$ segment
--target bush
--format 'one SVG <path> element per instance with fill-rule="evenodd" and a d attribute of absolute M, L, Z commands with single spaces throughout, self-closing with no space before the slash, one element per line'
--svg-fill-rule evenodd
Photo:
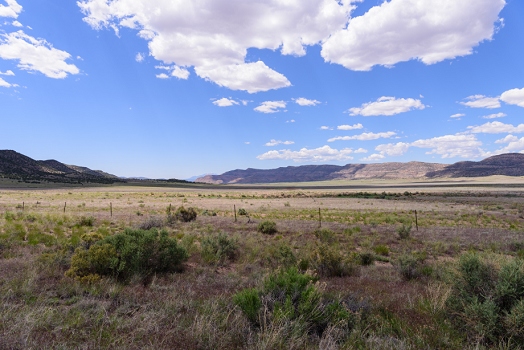
<path fill-rule="evenodd" d="M 228 237 L 227 235 L 220 233 L 217 235 L 210 235 L 202 239 L 201 244 L 201 253 L 203 260 L 207 263 L 214 264 L 218 264 L 222 265 L 228 260 L 233 260 L 236 258 L 238 247 L 237 241 Z"/>
<path fill-rule="evenodd" d="M 512 341 L 520 343 L 524 340 L 524 261 L 517 259 L 501 264 L 500 270 L 478 255 L 473 253 L 468 253 L 461 256 L 458 265 L 458 274 L 454 280 L 452 293 L 447 302 L 448 312 L 455 317 L 453 319 L 459 328 L 466 332 L 469 337 L 486 345 Z"/>
<path fill-rule="evenodd" d="M 121 280 L 127 280 L 132 276 L 137 275 L 144 278 L 155 273 L 180 271 L 181 263 L 187 259 L 187 253 L 185 249 L 178 247 L 176 239 L 169 238 L 167 231 L 163 230 L 159 232 L 155 229 L 149 230 L 139 230 L 127 229 L 122 233 L 110 236 L 98 241 L 87 249 L 79 246 L 71 258 L 71 268 L 65 273 L 68 276 L 80 279 L 92 275 L 100 275 L 111 276 Z"/>
<path fill-rule="evenodd" d="M 142 230 L 149 230 L 153 228 L 162 228 L 164 225 L 164 221 L 160 218 L 152 216 L 138 225 L 137 227 Z"/>
<path fill-rule="evenodd" d="M 272 221 L 264 221 L 258 224 L 257 231 L 262 233 L 265 234 L 271 235 L 276 233 L 277 232 L 276 223 Z"/>
<path fill-rule="evenodd" d="M 326 244 L 321 244 L 315 249 L 310 260 L 311 266 L 313 268 L 321 275 L 327 277 L 341 277 L 351 275 L 356 271 L 352 261 L 348 258 L 342 255 L 339 250 Z"/>
<path fill-rule="evenodd" d="M 324 229 L 319 228 L 314 231 L 315 238 L 316 236 L 321 242 L 328 243 L 332 243 L 334 240 L 335 236 L 333 231 L 329 229 L 324 228 Z"/>
<path fill-rule="evenodd" d="M 389 254 L 389 248 L 385 245 L 378 245 L 374 247 L 374 252 L 378 255 L 384 256 L 388 256 Z"/>
<path fill-rule="evenodd" d="M 93 216 L 85 217 L 84 216 L 80 218 L 77 224 L 77 226 L 80 226 L 91 227 L 94 225 L 95 219 Z"/>
<path fill-rule="evenodd" d="M 360 253 L 359 256 L 359 260 L 361 265 L 366 266 L 372 265 L 374 263 L 375 259 L 374 255 L 371 253 L 367 252 L 365 253 Z"/>
<path fill-rule="evenodd" d="M 190 222 L 196 220 L 197 214 L 197 213 L 195 209 L 190 207 L 186 209 L 184 206 L 180 206 L 175 212 L 174 214 L 170 215 L 168 215 L 168 223 L 172 224 L 176 221 L 185 222 Z"/>
<path fill-rule="evenodd" d="M 418 278 L 423 275 L 424 265 L 424 257 L 413 255 L 415 254 L 405 254 L 398 257 L 397 263 L 397 267 L 402 277 L 406 280 L 410 280 Z"/>
<path fill-rule="evenodd" d="M 398 228 L 397 227 L 397 232 L 399 239 L 406 239 L 410 237 L 412 226 L 411 224 L 407 225 L 405 224 L 401 224 L 403 225 Z"/>

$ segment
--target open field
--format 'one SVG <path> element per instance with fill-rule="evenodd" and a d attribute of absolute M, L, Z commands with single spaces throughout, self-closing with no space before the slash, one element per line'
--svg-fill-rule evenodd
<path fill-rule="evenodd" d="M 499 177 L 476 180 L 461 179 L 451 182 L 364 181 L 244 186 L 209 186 L 197 185 L 113 186 L 52 188 L 46 185 L 33 188 L 12 182 L 0 188 L 0 349 L 91 349 L 95 348 L 126 349 L 252 349 L 523 349 L 524 334 L 524 179 Z M 124 250 L 111 251 L 112 237 L 123 237 L 126 228 L 164 230 L 181 252 L 179 264 L 155 270 L 158 258 L 151 256 L 129 273 L 123 263 Z M 195 208 L 197 219 L 189 222 L 177 221 L 176 208 Z M 264 221 L 275 222 L 277 232 L 263 231 L 271 225 L 258 228 Z M 159 243 L 151 243 L 160 253 Z"/>

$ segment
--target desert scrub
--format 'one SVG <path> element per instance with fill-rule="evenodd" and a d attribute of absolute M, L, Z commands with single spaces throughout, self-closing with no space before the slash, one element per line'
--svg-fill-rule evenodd
<path fill-rule="evenodd" d="M 430 274 L 431 270 L 425 263 L 426 256 L 423 254 L 416 254 L 411 253 L 407 254 L 403 254 L 398 257 L 396 264 L 397 269 L 402 277 L 406 280 L 411 280 L 419 278 L 425 275 Z"/>
<path fill-rule="evenodd" d="M 93 227 L 95 222 L 95 218 L 92 216 L 87 217 L 83 216 L 82 215 L 76 224 L 77 226 L 82 227 Z"/>
<path fill-rule="evenodd" d="M 196 220 L 197 216 L 197 212 L 194 208 L 190 208 L 192 207 L 186 209 L 184 206 L 180 206 L 172 215 L 170 211 L 169 212 L 167 217 L 167 221 L 169 224 L 173 224 L 177 221 L 184 222 L 190 222 Z"/>
<path fill-rule="evenodd" d="M 402 224 L 402 226 L 398 227 L 397 230 L 398 238 L 401 239 L 407 239 L 410 237 L 412 226 L 411 224 L 407 225 L 406 224 Z"/>
<path fill-rule="evenodd" d="M 223 265 L 228 261 L 232 261 L 236 258 L 238 251 L 238 244 L 236 240 L 223 233 L 221 233 L 214 235 L 209 235 L 205 237 L 201 240 L 201 255 L 205 263 Z"/>
<path fill-rule="evenodd" d="M 277 232 L 276 223 L 272 221 L 264 221 L 260 223 L 259 223 L 257 227 L 257 231 L 262 233 L 265 234 L 272 235 L 276 233 Z"/>
<path fill-rule="evenodd" d="M 262 287 L 242 290 L 233 296 L 234 303 L 239 307 L 250 322 L 254 330 L 263 333 L 269 330 L 274 331 L 274 327 L 291 327 L 295 332 L 282 332 L 282 337 L 290 337 L 295 336 L 306 337 L 311 334 L 320 337 L 329 328 L 336 327 L 339 331 L 339 340 L 347 338 L 358 322 L 360 309 L 355 312 L 351 310 L 339 299 L 324 294 L 315 284 L 316 278 L 310 275 L 301 273 L 295 268 L 288 268 L 269 275 L 264 281 Z M 286 339 L 280 339 L 285 343 Z"/>
<path fill-rule="evenodd" d="M 318 228 L 313 233 L 317 239 L 318 238 L 321 242 L 326 243 L 330 243 L 334 242 L 335 238 L 335 235 L 333 231 L 329 229 L 323 228 L 324 229 Z"/>
<path fill-rule="evenodd" d="M 353 260 L 351 258 L 344 256 L 336 246 L 331 246 L 327 244 L 320 244 L 315 247 L 308 262 L 308 267 L 311 267 L 316 270 L 319 275 L 327 277 L 340 277 L 353 275 L 356 271 Z"/>
<path fill-rule="evenodd" d="M 110 276 L 125 281 L 135 275 L 145 278 L 151 274 L 165 272 L 175 272 L 181 270 L 181 263 L 187 259 L 187 251 L 177 245 L 176 239 L 169 238 L 167 231 L 131 229 L 127 229 L 122 233 L 113 235 L 98 241 L 87 249 L 81 246 L 76 249 L 71 259 L 71 268 L 66 272 L 67 276 L 82 280 L 91 276 Z"/>
<path fill-rule="evenodd" d="M 452 293 L 447 302 L 448 311 L 457 327 L 465 331 L 469 339 L 488 345 L 503 342 L 514 342 L 522 344 L 524 337 L 524 261 L 517 259 L 513 259 L 500 264 L 500 268 L 495 267 L 499 264 L 485 260 L 475 253 L 468 253 L 461 256 L 458 265 L 458 274 L 454 280 Z"/>
<path fill-rule="evenodd" d="M 164 220 L 158 217 L 152 216 L 137 225 L 137 228 L 143 230 L 149 230 L 153 228 L 162 228 L 164 225 Z"/>

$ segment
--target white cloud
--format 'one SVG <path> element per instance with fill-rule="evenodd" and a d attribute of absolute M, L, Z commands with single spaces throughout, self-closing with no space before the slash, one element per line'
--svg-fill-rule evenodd
<path fill-rule="evenodd" d="M 498 20 L 498 15 L 505 5 L 505 0 L 392 0 L 381 2 L 380 6 L 375 6 L 362 16 L 351 18 L 348 26 L 329 37 L 323 45 L 321 53 L 326 61 L 340 64 L 349 69 L 361 71 L 370 70 L 374 65 L 392 66 L 399 62 L 417 59 L 426 64 L 433 64 L 441 61 L 471 54 L 476 46 L 483 41 L 492 39 L 495 29 L 494 23 Z"/>
<path fill-rule="evenodd" d="M 171 72 L 171 76 L 178 78 L 178 79 L 187 80 L 190 74 L 190 73 L 186 68 L 177 66 L 176 67 L 176 64 Z"/>
<path fill-rule="evenodd" d="M 517 137 L 513 135 L 507 135 L 505 138 L 501 139 L 495 141 L 496 144 L 504 144 L 518 141 L 518 137 Z"/>
<path fill-rule="evenodd" d="M 251 142 L 247 141 L 245 142 L 244 143 L 244 144 L 249 145 L 250 145 Z"/>
<path fill-rule="evenodd" d="M 385 158 L 385 156 L 381 154 L 372 154 L 369 156 L 361 159 L 364 161 L 379 161 Z"/>
<path fill-rule="evenodd" d="M 22 23 L 21 23 L 18 21 L 13 21 L 11 24 L 16 27 L 23 27 Z"/>
<path fill-rule="evenodd" d="M 489 134 L 508 133 L 524 133 L 524 124 L 519 124 L 518 126 L 514 126 L 510 124 L 506 124 L 496 121 L 494 122 L 489 122 L 484 124 L 480 126 L 468 126 L 469 131 L 472 133 L 485 133 Z"/>
<path fill-rule="evenodd" d="M 483 95 L 474 95 L 466 98 L 467 102 L 461 102 L 461 104 L 472 108 L 486 108 L 490 109 L 499 108 L 501 105 L 498 97 L 487 97 Z"/>
<path fill-rule="evenodd" d="M 12 84 L 8 83 L 8 82 L 1 78 L 0 79 L 0 87 L 4 87 L 8 88 L 12 86 Z"/>
<path fill-rule="evenodd" d="M 320 130 L 332 130 L 334 129 L 328 126 L 322 126 L 321 125 Z"/>
<path fill-rule="evenodd" d="M 311 100 L 304 98 L 300 97 L 302 98 L 293 99 L 295 102 L 296 103 L 301 106 L 317 106 L 315 105 L 322 103 L 319 101 L 315 100 Z"/>
<path fill-rule="evenodd" d="M 169 79 L 169 76 L 168 75 L 164 73 L 159 73 L 161 74 L 157 74 L 156 77 L 160 79 Z"/>
<path fill-rule="evenodd" d="M 343 125 L 337 126 L 337 130 L 351 130 L 362 129 L 363 127 L 363 125 L 359 123 L 358 124 L 350 125 Z"/>
<path fill-rule="evenodd" d="M 384 96 L 373 102 L 364 103 L 361 107 L 349 108 L 350 115 L 355 116 L 359 115 L 364 116 L 390 116 L 416 109 L 423 110 L 426 106 L 419 100 L 410 98 L 406 99 L 402 98 L 398 99 L 394 97 L 388 97 Z"/>
<path fill-rule="evenodd" d="M 278 112 L 282 109 L 286 108 L 286 102 L 284 101 L 266 101 L 261 103 L 258 107 L 254 108 L 255 111 L 263 113 L 274 113 Z"/>
<path fill-rule="evenodd" d="M 524 108 L 524 88 L 520 89 L 513 89 L 506 91 L 501 95 L 500 99 L 506 103 L 519 106 Z"/>
<path fill-rule="evenodd" d="M 501 113 L 492 114 L 481 117 L 484 119 L 491 119 L 502 118 L 507 116 L 507 114 L 501 112 Z"/>
<path fill-rule="evenodd" d="M 524 137 L 523 137 L 519 139 L 516 138 L 509 142 L 507 146 L 498 150 L 494 152 L 494 154 L 513 153 L 524 153 Z"/>
<path fill-rule="evenodd" d="M 288 79 L 283 75 L 271 69 L 261 61 L 258 62 L 227 65 L 215 67 L 199 66 L 195 67 L 195 71 L 200 77 L 232 90 L 241 90 L 253 93 L 292 86 Z"/>
<path fill-rule="evenodd" d="M 404 154 L 409 150 L 410 144 L 408 143 L 398 142 L 400 143 L 392 144 L 386 144 L 378 145 L 375 149 L 375 150 L 381 152 L 379 153 L 383 155 L 396 156 L 400 156 Z"/>
<path fill-rule="evenodd" d="M 459 113 L 458 114 L 454 114 L 449 117 L 451 118 L 460 118 L 465 116 L 465 114 Z"/>
<path fill-rule="evenodd" d="M 10 76 L 14 76 L 15 75 L 13 71 L 9 70 L 5 71 L 7 72 L 1 72 L 0 70 L 0 75 Z"/>
<path fill-rule="evenodd" d="M 140 63 L 144 61 L 145 57 L 142 53 L 138 52 L 140 53 L 137 53 L 135 57 L 135 61 Z"/>
<path fill-rule="evenodd" d="M 293 123 L 297 122 L 293 119 L 286 121 L 286 123 Z"/>
<path fill-rule="evenodd" d="M 240 104 L 238 102 L 232 99 L 226 98 L 221 98 L 221 99 L 213 101 L 212 103 L 217 106 L 222 107 L 227 107 Z"/>
<path fill-rule="evenodd" d="M 4 0 L 7 4 L 7 6 L 3 5 L 0 5 L 0 17 L 4 17 L 17 18 L 20 12 L 22 11 L 23 7 L 16 2 L 18 1 L 12 0 Z"/>
<path fill-rule="evenodd" d="M 271 140 L 264 145 L 270 147 L 276 146 L 281 144 L 285 145 L 289 145 L 294 144 L 294 141 L 282 141 L 273 139 Z"/>
<path fill-rule="evenodd" d="M 256 157 L 260 160 L 292 160 L 296 162 L 302 162 L 311 161 L 315 162 L 338 161 L 350 160 L 354 158 L 350 155 L 355 153 L 351 148 L 345 148 L 340 150 L 334 149 L 326 145 L 325 146 L 314 149 L 303 148 L 298 151 L 293 151 L 285 149 L 283 150 L 272 150 Z"/>
<path fill-rule="evenodd" d="M 245 59 L 249 48 L 279 50 L 284 55 L 302 56 L 306 54 L 305 46 L 315 45 L 329 37 L 332 33 L 344 27 L 353 8 L 351 1 L 319 0 L 285 1 L 277 0 L 203 0 L 199 1 L 185 0 L 174 1 L 170 0 L 81 0 L 76 2 L 85 16 L 84 21 L 94 29 L 127 27 L 138 31 L 140 37 L 148 41 L 150 53 L 154 58 L 167 64 L 175 64 L 187 67 L 193 66 L 197 75 L 230 89 L 252 92 L 265 91 L 290 86 L 290 82 L 281 74 L 268 67 L 263 63 L 247 63 Z"/>
<path fill-rule="evenodd" d="M 365 153 L 369 152 L 367 150 L 363 148 L 360 148 L 356 150 L 353 152 L 357 154 L 360 153 Z"/>
<path fill-rule="evenodd" d="M 328 139 L 328 142 L 332 142 L 340 140 L 346 141 L 349 140 L 358 140 L 363 141 L 374 140 L 382 138 L 390 138 L 396 135 L 396 133 L 394 132 L 388 132 L 376 133 L 370 132 L 368 133 L 363 133 L 358 135 L 350 136 L 341 136 Z"/>
<path fill-rule="evenodd" d="M 18 31 L 12 33 L 0 35 L 0 58 L 5 59 L 19 60 L 18 67 L 21 69 L 31 71 L 37 71 L 51 78 L 64 78 L 69 74 L 78 74 L 79 70 L 75 65 L 67 63 L 66 60 L 71 58 L 70 54 L 64 51 L 53 48 L 51 44 L 42 39 L 36 39 L 26 34 L 22 31 Z"/>
<path fill-rule="evenodd" d="M 410 144 L 411 147 L 426 148 L 432 149 L 425 154 L 437 154 L 442 156 L 442 158 L 451 158 L 455 157 L 468 158 L 478 158 L 487 154 L 481 149 L 482 143 L 473 135 L 458 134 L 456 135 L 448 135 L 426 139 L 418 140 Z"/>

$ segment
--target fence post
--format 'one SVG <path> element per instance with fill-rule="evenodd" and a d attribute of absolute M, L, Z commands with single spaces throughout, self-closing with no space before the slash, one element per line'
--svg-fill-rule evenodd
<path fill-rule="evenodd" d="M 415 217 L 416 229 L 418 232 L 418 221 L 417 210 L 415 210 Z"/>
<path fill-rule="evenodd" d="M 236 207 L 236 205 L 234 205 L 234 214 L 235 222 L 237 222 Z"/>
<path fill-rule="evenodd" d="M 112 202 L 110 202 L 110 216 L 112 217 L 113 212 L 112 211 Z"/>
<path fill-rule="evenodd" d="M 321 227 L 321 210 L 319 207 L 319 227 Z"/>
<path fill-rule="evenodd" d="M 66 204 L 68 203 L 65 202 L 63 210 L 64 214 L 66 211 Z"/>

